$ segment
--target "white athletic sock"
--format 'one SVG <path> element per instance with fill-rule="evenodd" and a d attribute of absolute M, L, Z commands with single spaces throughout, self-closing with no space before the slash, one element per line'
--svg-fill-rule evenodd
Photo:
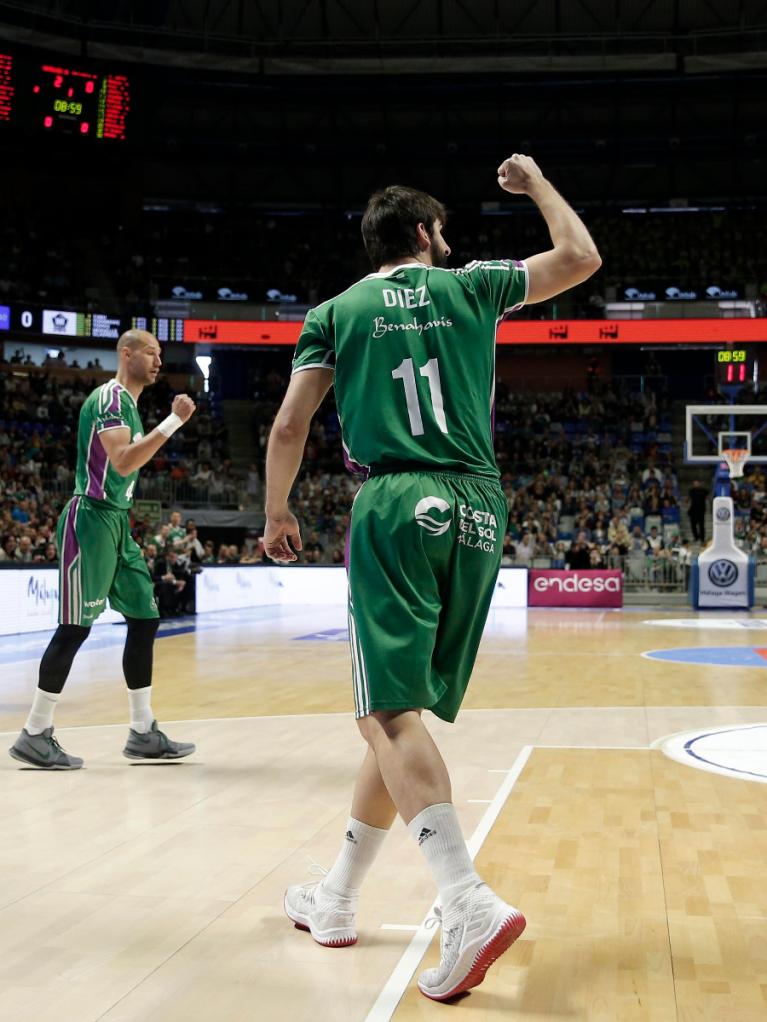
<path fill-rule="evenodd" d="M 372 827 L 349 816 L 344 840 L 337 858 L 331 869 L 322 882 L 323 889 L 346 898 L 357 898 L 362 883 L 382 844 L 389 830 Z"/>
<path fill-rule="evenodd" d="M 30 735 L 38 735 L 53 725 L 54 712 L 60 695 L 56 693 L 50 693 L 38 688 L 35 695 L 26 723 L 25 728 Z"/>
<path fill-rule="evenodd" d="M 481 881 L 475 870 L 464 839 L 453 803 L 431 805 L 420 812 L 408 825 L 409 832 L 418 843 L 427 860 L 438 888 L 444 913 L 463 893 Z"/>
<path fill-rule="evenodd" d="M 151 729 L 154 717 L 151 705 L 151 685 L 137 689 L 128 689 L 130 709 L 130 728 L 140 734 L 148 733 Z"/>

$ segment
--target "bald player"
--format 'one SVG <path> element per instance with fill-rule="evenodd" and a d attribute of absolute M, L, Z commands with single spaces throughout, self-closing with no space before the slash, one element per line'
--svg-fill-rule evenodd
<path fill-rule="evenodd" d="M 129 515 L 139 470 L 194 413 L 196 405 L 186 394 L 174 398 L 170 415 L 145 437 L 136 402 L 145 388 L 155 383 L 161 366 L 161 348 L 156 338 L 146 331 L 131 330 L 123 334 L 117 344 L 119 364 L 116 377 L 94 390 L 82 405 L 79 417 L 74 495 L 63 509 L 57 528 L 59 559 L 59 625 L 41 660 L 38 687 L 27 721 L 9 754 L 22 763 L 49 770 L 79 769 L 84 760 L 66 753 L 54 738 L 53 715 L 75 656 L 109 599 L 110 605 L 124 615 L 128 626 L 122 662 L 130 704 L 130 732 L 123 753 L 129 759 L 153 760 L 181 758 L 195 752 L 194 744 L 174 742 L 159 730 L 151 708 L 153 644 L 159 621 L 152 580 L 140 549 L 130 534 Z"/>

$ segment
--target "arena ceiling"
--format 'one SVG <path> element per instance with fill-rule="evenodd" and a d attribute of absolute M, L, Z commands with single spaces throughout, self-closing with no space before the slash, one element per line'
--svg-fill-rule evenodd
<path fill-rule="evenodd" d="M 767 197 L 767 0 L 130 0 L 0 0 L 0 39 L 107 61 L 136 63 L 135 151 L 145 154 L 136 188 L 146 195 L 210 198 L 256 196 L 265 203 L 347 203 L 353 206 L 384 178 L 433 187 L 450 203 L 498 199 L 492 170 L 507 151 L 529 151 L 571 195 L 585 202 L 667 201 L 671 198 Z M 19 141 L 18 167 L 26 166 L 29 142 Z"/>
<path fill-rule="evenodd" d="M 37 45 L 57 43 L 94 56 L 190 65 L 273 73 L 430 73 L 491 71 L 525 71 L 668 70 L 681 65 L 691 72 L 764 66 L 767 47 L 767 3 L 763 0 L 112 0 L 107 4 L 92 0 L 3 0 L 0 4 L 0 33 L 5 37 Z"/>

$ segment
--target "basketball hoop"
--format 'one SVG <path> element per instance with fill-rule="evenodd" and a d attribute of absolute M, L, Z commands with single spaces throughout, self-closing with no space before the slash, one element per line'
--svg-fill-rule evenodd
<path fill-rule="evenodd" d="M 721 454 L 722 458 L 727 462 L 729 470 L 729 475 L 731 479 L 743 477 L 745 465 L 748 459 L 750 452 L 748 448 L 736 448 L 734 449 L 722 449 Z"/>

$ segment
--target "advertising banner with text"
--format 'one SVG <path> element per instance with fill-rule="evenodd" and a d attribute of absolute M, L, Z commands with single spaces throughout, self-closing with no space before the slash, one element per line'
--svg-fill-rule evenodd
<path fill-rule="evenodd" d="M 623 576 L 621 570 L 583 570 L 579 571 L 557 570 L 541 570 L 533 569 L 529 571 L 528 590 L 528 606 L 533 607 L 603 607 L 614 608 L 623 606 Z"/>
<path fill-rule="evenodd" d="M 31 567 L 27 568 L 8 568 L 0 570 L 0 636 L 56 629 L 58 621 L 58 592 L 59 586 L 57 569 Z M 97 619 L 97 624 L 110 624 L 124 621 L 123 616 L 108 607 Z"/>
<path fill-rule="evenodd" d="M 315 606 L 324 607 L 347 604 L 348 578 L 344 567 L 293 566 L 288 567 L 266 566 L 205 566 L 197 579 L 196 596 L 197 614 L 263 606 Z M 499 574 L 491 607 L 496 608 L 525 608 L 527 600 L 527 573 L 526 569 L 502 568 Z"/>

